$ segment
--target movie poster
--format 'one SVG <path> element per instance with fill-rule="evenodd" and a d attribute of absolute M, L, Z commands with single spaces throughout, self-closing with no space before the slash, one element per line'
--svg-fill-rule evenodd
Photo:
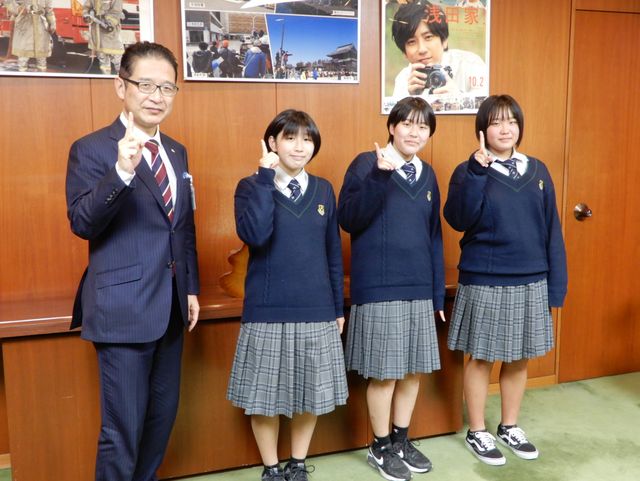
<path fill-rule="evenodd" d="M 381 110 L 383 114 L 388 114 L 398 100 L 410 95 L 423 97 L 428 101 L 436 113 L 453 114 L 475 114 L 479 106 L 489 93 L 490 11 L 490 0 L 382 0 L 382 73 L 382 93 Z"/>
<path fill-rule="evenodd" d="M 62 77 L 101 77 L 117 75 L 124 50 L 128 45 L 140 40 L 153 40 L 153 0 L 0 0 L 0 75 Z"/>
<path fill-rule="evenodd" d="M 311 0 L 293 1 L 231 0 L 182 0 L 183 56 L 184 80 L 250 82 L 355 83 L 359 82 L 359 0 Z"/>

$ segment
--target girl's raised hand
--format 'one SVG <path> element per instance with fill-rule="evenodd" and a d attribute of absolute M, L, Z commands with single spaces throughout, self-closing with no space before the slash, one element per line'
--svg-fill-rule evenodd
<path fill-rule="evenodd" d="M 479 149 L 474 153 L 474 157 L 477 162 L 485 168 L 489 166 L 493 161 L 493 159 L 487 150 L 485 146 L 485 141 L 483 131 L 479 131 Z"/>
<path fill-rule="evenodd" d="M 384 157 L 384 154 L 377 143 L 378 142 L 374 142 L 375 149 L 377 158 L 377 167 L 381 170 L 391 171 L 396 169 L 396 166 L 388 159 Z"/>
<path fill-rule="evenodd" d="M 262 156 L 259 161 L 260 167 L 274 169 L 279 163 L 279 158 L 277 154 L 273 151 L 269 152 L 263 139 L 261 139 Z"/>

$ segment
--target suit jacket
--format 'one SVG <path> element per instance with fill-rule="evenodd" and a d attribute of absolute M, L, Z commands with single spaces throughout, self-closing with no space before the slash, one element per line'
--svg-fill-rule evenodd
<path fill-rule="evenodd" d="M 125 126 L 117 119 L 113 124 L 76 141 L 70 149 L 66 181 L 67 212 L 72 231 L 80 237 L 89 241 L 89 264 L 78 289 L 71 329 L 82 325 L 82 338 L 96 342 L 127 343 L 150 342 L 161 337 L 167 328 L 171 311 L 173 271 L 183 322 L 188 323 L 187 294 L 199 294 L 199 287 L 195 231 L 189 181 L 184 174 L 188 173 L 187 156 L 184 146 L 161 133 L 161 141 L 176 174 L 177 188 L 173 223 L 169 220 L 164 210 L 159 188 L 146 161 L 142 159 L 129 186 L 122 181 L 115 169 L 118 153 L 118 141 L 124 136 Z"/>

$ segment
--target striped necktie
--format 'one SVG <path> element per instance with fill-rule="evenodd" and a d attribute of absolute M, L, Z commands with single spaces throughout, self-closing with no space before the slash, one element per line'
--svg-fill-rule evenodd
<path fill-rule="evenodd" d="M 405 163 L 405 164 L 401 166 L 401 169 L 405 172 L 407 179 L 407 180 L 410 185 L 414 184 L 416 181 L 416 168 L 412 163 L 408 162 Z"/>
<path fill-rule="evenodd" d="M 509 177 L 515 180 L 519 179 L 521 177 L 517 169 L 516 164 L 516 160 L 515 158 L 511 158 L 503 161 L 499 160 L 496 160 L 497 163 L 504 166 L 504 167 L 508 169 L 508 171 Z"/>
<path fill-rule="evenodd" d="M 156 140 L 151 139 L 144 144 L 151 154 L 151 169 L 155 179 L 160 189 L 164 204 L 164 208 L 170 221 L 173 221 L 174 209 L 172 199 L 172 195 L 166 168 L 159 153 L 159 146 Z"/>
<path fill-rule="evenodd" d="M 301 194 L 301 187 L 298 181 L 294 178 L 289 182 L 289 183 L 287 187 L 291 190 L 290 199 L 291 199 L 295 202 L 300 198 Z"/>

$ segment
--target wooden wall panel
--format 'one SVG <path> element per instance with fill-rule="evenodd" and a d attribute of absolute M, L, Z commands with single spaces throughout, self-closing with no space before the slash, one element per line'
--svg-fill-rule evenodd
<path fill-rule="evenodd" d="M 40 481 L 51 479 L 51 473 L 55 473 L 58 479 L 73 480 L 92 479 L 96 457 L 87 455 L 88 451 L 94 453 L 100 426 L 99 419 L 99 397 L 96 356 L 92 344 L 80 340 L 79 335 L 65 335 L 59 336 L 42 336 L 23 343 L 20 339 L 3 342 L 3 356 L 6 391 L 13 479 Z"/>
<path fill-rule="evenodd" d="M 90 124 L 89 85 L 83 80 L 38 79 L 0 77 L 0 90 L 2 94 L 0 105 L 0 146 L 2 154 L 0 165 L 0 230 L 3 234 L 3 241 L 0 245 L 0 257 L 2 261 L 2 274 L 0 278 L 0 301 L 38 299 L 72 295 L 82 270 L 76 261 L 84 255 L 87 247 L 71 235 L 66 217 L 65 190 L 65 176 L 67 156 L 71 143 L 86 132 Z"/>
<path fill-rule="evenodd" d="M 4 376 L 0 376 L 0 454 L 9 453 L 10 449 L 9 445 L 9 441 L 8 420 L 6 414 L 7 407 L 6 404 L 6 389 Z M 2 372 L 4 367 L 0 357 L 0 373 Z"/>

